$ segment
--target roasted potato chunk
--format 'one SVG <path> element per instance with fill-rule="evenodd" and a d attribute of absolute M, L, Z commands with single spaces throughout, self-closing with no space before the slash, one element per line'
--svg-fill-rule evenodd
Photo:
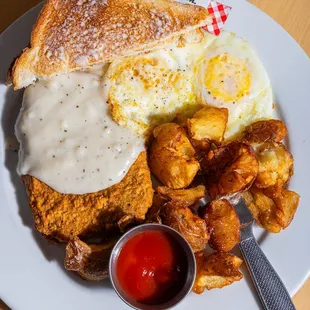
<path fill-rule="evenodd" d="M 281 231 L 281 226 L 278 222 L 276 216 L 276 206 L 274 202 L 271 198 L 264 194 L 262 190 L 253 186 L 249 191 L 243 194 L 243 196 L 247 205 L 258 225 L 270 232 L 277 233 Z"/>
<path fill-rule="evenodd" d="M 217 142 L 215 143 L 220 143 L 223 139 L 228 119 L 228 109 L 224 108 L 219 108 L 208 106 L 203 108 L 196 112 L 192 118 L 188 120 L 188 131 L 191 138 L 197 141 L 203 141 L 207 140 Z"/>
<path fill-rule="evenodd" d="M 241 280 L 243 276 L 239 269 L 239 268 L 243 261 L 238 257 L 232 254 L 224 252 L 217 252 L 207 256 L 204 255 L 202 251 L 195 254 L 196 260 L 196 266 L 197 270 L 195 282 L 193 287 L 193 291 L 197 294 L 203 293 L 205 288 L 209 290 L 216 288 L 221 288 L 228 285 L 232 284 L 233 282 Z"/>
<path fill-rule="evenodd" d="M 258 171 L 258 162 L 256 158 L 255 153 L 251 146 L 241 142 L 234 141 L 226 145 L 210 151 L 201 159 L 201 166 L 203 174 L 205 178 L 205 182 L 208 193 L 213 197 L 222 196 L 231 194 L 243 191 L 250 187 L 256 178 Z"/>
<path fill-rule="evenodd" d="M 205 152 L 210 150 L 212 146 L 212 142 L 210 140 L 206 139 L 200 140 L 196 140 L 192 138 L 191 137 L 190 141 L 192 145 L 196 151 L 196 156 L 199 160 L 202 157 Z"/>
<path fill-rule="evenodd" d="M 183 113 L 177 114 L 173 122 L 179 125 L 184 128 L 187 128 L 187 124 L 189 117 L 185 115 Z"/>
<path fill-rule="evenodd" d="M 207 208 L 206 207 L 203 213 L 203 217 L 206 222 L 208 230 L 210 235 L 209 244 L 212 248 L 218 251 L 230 251 L 240 240 L 240 222 L 237 214 L 235 210 L 232 206 L 227 200 L 223 199 L 224 200 L 215 200 L 211 202 Z"/>
<path fill-rule="evenodd" d="M 284 189 L 283 189 L 281 193 L 281 195 L 277 195 L 274 199 L 275 204 L 277 208 L 276 211 L 276 216 L 277 222 L 281 225 L 282 229 L 283 229 L 287 228 L 293 219 L 299 203 L 300 196 L 296 193 L 292 191 Z"/>
<path fill-rule="evenodd" d="M 200 251 L 204 249 L 209 239 L 209 235 L 207 229 L 205 221 L 196 215 L 188 208 L 173 205 L 172 203 L 169 203 L 164 206 L 163 210 L 164 224 L 165 224 L 173 228 L 183 235 L 184 238 L 188 241 L 192 248 L 194 252 Z"/>
<path fill-rule="evenodd" d="M 257 177 L 255 181 L 255 186 L 262 188 L 266 188 L 278 184 L 281 186 L 286 185 L 293 173 L 293 158 L 291 154 L 287 151 L 284 145 L 280 143 L 266 142 L 259 146 L 256 151 L 257 158 L 259 162 L 259 169 Z"/>
<path fill-rule="evenodd" d="M 117 223 L 117 225 L 119 229 L 122 233 L 129 229 L 131 227 L 135 226 L 135 225 L 140 223 L 141 221 L 142 220 L 137 221 L 134 216 L 130 215 L 125 215 L 120 218 L 120 219 Z"/>
<path fill-rule="evenodd" d="M 183 128 L 187 128 L 188 124 L 188 119 L 192 118 L 194 114 L 204 106 L 204 104 L 196 104 L 192 106 L 189 106 L 184 110 L 180 113 L 179 112 L 173 120 L 173 123 L 175 123 L 183 127 Z"/>
<path fill-rule="evenodd" d="M 264 228 L 270 232 L 277 233 L 282 229 L 287 228 L 293 219 L 299 203 L 299 195 L 292 191 L 283 188 L 273 187 L 265 189 L 261 189 L 253 186 L 249 191 L 243 194 L 243 196 L 253 216 L 259 225 Z"/>
<path fill-rule="evenodd" d="M 205 197 L 205 186 L 201 185 L 198 186 L 194 188 L 184 189 L 179 189 L 177 190 L 168 188 L 168 187 L 163 186 L 157 187 L 156 192 L 163 198 L 167 201 L 171 201 L 173 205 L 178 206 L 185 207 L 189 207 L 196 204 L 201 198 Z"/>
<path fill-rule="evenodd" d="M 148 223 L 155 223 L 162 224 L 162 220 L 160 215 L 161 213 L 162 208 L 167 202 L 168 201 L 159 195 L 159 194 L 155 193 L 153 197 L 153 203 L 151 207 L 147 212 L 145 222 Z"/>
<path fill-rule="evenodd" d="M 244 136 L 244 140 L 250 143 L 255 143 L 274 142 L 278 142 L 282 141 L 287 134 L 287 129 L 285 125 L 282 121 L 278 120 L 270 119 L 272 120 L 265 120 L 257 121 L 251 124 L 245 128 Z"/>
<path fill-rule="evenodd" d="M 149 160 L 150 169 L 160 182 L 169 187 L 175 189 L 185 188 L 190 185 L 194 178 L 200 167 L 198 162 L 195 157 L 195 151 L 186 135 L 185 130 L 179 125 L 172 123 L 167 123 L 155 128 L 153 132 L 154 138 L 150 147 Z"/>
<path fill-rule="evenodd" d="M 117 238 L 111 239 L 105 243 L 99 244 L 91 244 L 89 245 L 77 238 L 76 239 L 69 241 L 66 247 L 66 255 L 64 265 L 67 270 L 76 271 L 83 279 L 93 281 L 100 281 L 108 278 L 108 267 L 109 259 L 113 246 L 117 242 Z"/>

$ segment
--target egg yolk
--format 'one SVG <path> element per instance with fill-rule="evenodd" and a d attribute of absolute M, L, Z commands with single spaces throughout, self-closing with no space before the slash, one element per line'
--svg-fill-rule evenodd
<path fill-rule="evenodd" d="M 210 95 L 224 102 L 235 102 L 245 96 L 249 94 L 251 83 L 251 76 L 242 60 L 236 57 L 224 53 L 211 58 L 208 62 L 205 77 L 204 83 L 206 88 Z"/>
<path fill-rule="evenodd" d="M 128 58 L 123 60 L 108 72 L 111 85 L 108 92 L 108 101 L 111 107 L 111 113 L 114 120 L 123 126 L 133 128 L 137 134 L 147 137 L 151 132 L 153 128 L 161 124 L 172 121 L 179 112 L 195 110 L 197 106 L 193 83 L 192 82 L 193 76 L 189 70 L 182 70 L 177 62 L 173 62 L 170 58 L 166 60 L 162 58 L 149 55 L 148 57 L 144 56 L 138 56 L 134 58 Z"/>

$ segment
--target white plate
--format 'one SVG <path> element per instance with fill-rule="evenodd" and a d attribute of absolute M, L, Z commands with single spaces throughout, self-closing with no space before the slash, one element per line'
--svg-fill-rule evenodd
<path fill-rule="evenodd" d="M 38 5 L 18 20 L 0 36 L 1 55 L 0 60 L 0 103 L 2 128 L 3 133 L 0 137 L 0 195 L 1 199 L 0 216 L 0 297 L 13 309 L 33 310 L 66 309 L 129 309 L 120 301 L 108 282 L 94 283 L 83 281 L 75 275 L 65 271 L 63 267 L 64 250 L 62 246 L 49 244 L 32 228 L 33 222 L 23 187 L 16 173 L 17 154 L 4 148 L 5 138 L 13 135 L 13 128 L 20 105 L 22 92 L 15 93 L 4 85 L 6 72 L 11 62 L 28 43 L 31 29 L 40 8 Z M 273 86 L 276 101 L 279 105 L 281 114 L 289 129 L 289 147 L 295 158 L 295 174 L 289 186 L 301 195 L 301 203 L 294 220 L 289 228 L 277 235 L 270 235 L 257 229 L 256 233 L 263 250 L 283 280 L 292 296 L 308 277 L 310 266 L 310 227 L 309 223 L 310 215 L 310 190 L 309 186 L 310 168 L 310 143 L 309 139 L 310 127 L 309 121 L 310 109 L 310 63 L 308 58 L 299 46 L 282 28 L 266 15 L 245 1 L 235 0 L 224 1 L 233 7 L 226 29 L 230 30 L 248 39 L 257 52 L 268 72 Z M 245 272 L 245 279 L 226 288 L 207 292 L 200 296 L 192 293 L 177 309 L 242 309 L 246 310 L 260 308 L 248 275 Z M 196 1 L 206 5 L 208 0 Z"/>

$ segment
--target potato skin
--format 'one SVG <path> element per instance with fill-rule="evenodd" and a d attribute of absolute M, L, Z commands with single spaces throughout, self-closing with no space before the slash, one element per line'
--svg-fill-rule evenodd
<path fill-rule="evenodd" d="M 204 107 L 194 114 L 192 118 L 188 120 L 188 131 L 191 138 L 197 141 L 209 140 L 218 143 L 222 142 L 226 128 L 228 120 L 228 109 L 224 108 L 219 108 L 208 106 Z"/>
<path fill-rule="evenodd" d="M 210 255 L 205 256 L 203 252 L 195 253 L 196 263 L 196 277 L 193 288 L 193 292 L 197 294 L 203 293 L 205 289 L 210 290 L 216 288 L 221 288 L 228 285 L 232 284 L 233 282 L 241 280 L 243 276 L 239 269 L 243 261 L 238 257 L 230 253 L 224 252 L 216 252 Z"/>
<path fill-rule="evenodd" d="M 265 188 L 279 184 L 281 186 L 287 184 L 290 178 L 293 174 L 293 164 L 294 160 L 292 155 L 288 152 L 284 145 L 280 143 L 267 142 L 260 145 L 256 150 L 256 155 L 259 162 L 259 168 L 257 177 L 255 181 L 255 185 L 261 188 Z"/>
<path fill-rule="evenodd" d="M 199 159 L 201 159 L 203 157 L 204 153 L 210 150 L 212 145 L 212 143 L 210 140 L 206 139 L 198 140 L 191 138 L 190 137 L 190 141 L 195 150 L 197 155 L 195 156 Z"/>
<path fill-rule="evenodd" d="M 270 120 L 265 120 L 257 121 L 251 124 L 245 128 L 244 137 L 245 142 L 253 143 L 276 142 L 282 141 L 286 137 L 287 133 L 287 129 L 285 125 L 281 120 L 276 120 L 272 119 Z"/>
<path fill-rule="evenodd" d="M 199 163 L 195 157 L 195 151 L 186 135 L 185 130 L 179 125 L 172 123 L 167 123 L 155 128 L 153 132 L 154 138 L 151 144 L 149 155 L 149 165 L 152 172 L 158 179 L 161 182 L 165 185 L 171 188 L 176 189 L 184 188 L 190 185 L 194 178 L 200 167 Z"/>
<path fill-rule="evenodd" d="M 209 239 L 209 235 L 207 229 L 205 221 L 196 215 L 188 208 L 173 205 L 172 203 L 167 203 L 163 208 L 163 212 L 164 224 L 165 224 L 173 228 L 183 235 L 184 238 L 188 241 L 192 248 L 195 253 L 204 249 Z"/>
<path fill-rule="evenodd" d="M 240 239 L 240 222 L 237 214 L 235 210 L 229 202 L 225 199 L 221 200 L 215 200 L 211 202 L 207 208 L 203 211 L 203 217 L 206 222 L 208 230 L 210 235 L 209 244 L 214 250 L 227 252 L 234 248 L 235 245 L 239 243 Z"/>
<path fill-rule="evenodd" d="M 82 241 L 78 237 L 73 240 L 69 241 L 66 247 L 66 255 L 64 265 L 67 270 L 76 271 L 83 279 L 91 281 L 101 281 L 109 277 L 108 272 L 108 267 L 110 255 L 113 247 L 119 238 L 114 238 L 103 243 L 99 244 L 88 244 Z"/>
<path fill-rule="evenodd" d="M 184 113 L 179 113 L 179 115 L 178 113 L 173 121 L 175 123 L 179 125 L 185 129 L 187 128 L 187 123 L 189 118 L 190 117 L 183 114 Z"/>
<path fill-rule="evenodd" d="M 288 227 L 292 221 L 293 219 L 299 204 L 300 196 L 296 193 L 292 191 L 285 189 L 283 189 L 280 195 L 277 195 L 274 199 L 274 201 L 277 207 L 276 212 L 276 216 L 277 222 L 281 225 L 282 229 L 284 229 Z"/>
<path fill-rule="evenodd" d="M 258 162 L 253 148 L 249 145 L 238 141 L 234 141 L 226 145 L 210 151 L 202 158 L 200 162 L 202 171 L 205 179 L 205 183 L 208 193 L 213 197 L 228 195 L 246 190 L 253 184 L 258 172 Z"/>
<path fill-rule="evenodd" d="M 276 218 L 276 206 L 274 202 L 271 198 L 264 194 L 262 190 L 253 186 L 249 191 L 243 194 L 243 196 L 247 205 L 258 225 L 270 232 L 274 233 L 278 233 L 281 231 L 281 227 Z"/>
<path fill-rule="evenodd" d="M 205 197 L 205 190 L 206 192 L 205 186 L 201 185 L 198 186 L 193 188 L 183 189 L 176 189 L 178 190 L 167 188 L 169 187 L 161 186 L 157 187 L 156 191 L 161 197 L 167 201 L 171 201 L 173 205 L 184 207 L 189 207 L 196 204 L 200 199 Z"/>
<path fill-rule="evenodd" d="M 154 193 L 152 206 L 149 208 L 145 218 L 145 222 L 148 223 L 153 223 L 162 224 L 162 220 L 160 215 L 161 211 L 162 208 L 167 201 L 158 194 L 156 193 Z"/>
<path fill-rule="evenodd" d="M 254 218 L 261 227 L 273 233 L 278 233 L 283 229 L 287 228 L 293 219 L 299 204 L 299 200 L 300 198 L 298 194 L 292 191 L 276 186 L 264 189 L 263 189 L 254 186 L 248 191 L 242 194 Z"/>

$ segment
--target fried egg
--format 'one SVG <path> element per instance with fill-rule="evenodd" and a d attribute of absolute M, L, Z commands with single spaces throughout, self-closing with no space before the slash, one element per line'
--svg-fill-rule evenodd
<path fill-rule="evenodd" d="M 268 76 L 262 64 L 247 41 L 238 37 L 232 33 L 223 31 L 219 37 L 212 42 L 205 51 L 204 57 L 200 60 L 198 65 L 197 94 L 201 101 L 206 104 L 218 107 L 226 107 L 229 111 L 229 119 L 225 136 L 227 138 L 231 137 L 242 130 L 242 128 L 254 120 L 262 118 L 268 118 L 272 116 L 272 92 Z"/>
<path fill-rule="evenodd" d="M 145 54 L 123 58 L 112 63 L 106 75 L 105 84 L 109 86 L 108 97 L 108 101 L 111 107 L 111 112 L 113 119 L 121 125 L 133 128 L 138 134 L 148 136 L 152 129 L 160 124 L 172 121 L 178 113 L 187 114 L 192 114 L 198 109 L 199 103 L 195 91 L 195 72 L 193 69 L 197 60 L 202 57 L 205 46 L 209 44 L 214 39 L 209 36 L 202 35 L 200 42 L 196 43 L 187 44 L 183 47 L 178 47 L 176 43 L 172 44 L 164 49 L 158 50 Z"/>
<path fill-rule="evenodd" d="M 198 41 L 184 44 L 172 43 L 168 46 L 151 52 L 119 59 L 112 62 L 104 78 L 104 84 L 108 88 L 107 95 L 107 100 L 110 105 L 113 119 L 121 125 L 131 128 L 140 135 L 148 137 L 154 127 L 171 121 L 179 114 L 191 116 L 202 106 L 207 104 L 218 107 L 226 107 L 229 111 L 229 117 L 225 137 L 227 139 L 234 138 L 247 125 L 255 120 L 272 117 L 272 92 L 268 76 L 262 64 L 247 41 L 229 32 L 224 31 L 218 38 L 205 32 Z"/>

